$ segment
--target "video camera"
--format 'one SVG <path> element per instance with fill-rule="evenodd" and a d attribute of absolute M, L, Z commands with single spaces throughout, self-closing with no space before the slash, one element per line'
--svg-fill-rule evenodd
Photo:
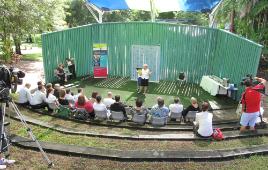
<path fill-rule="evenodd" d="M 21 71 L 17 68 L 12 67 L 12 65 L 9 69 L 8 67 L 4 65 L 0 65 L 0 99 L 7 98 L 9 94 L 10 88 L 12 93 L 15 93 L 17 89 L 17 85 L 21 85 L 23 82 L 23 78 L 25 77 L 25 73 Z"/>
<path fill-rule="evenodd" d="M 243 77 L 241 83 L 240 82 L 241 86 L 246 85 L 247 86 L 248 85 L 252 85 L 257 83 L 258 85 L 258 83 L 256 80 L 255 82 L 252 74 L 247 74 L 246 77 Z"/>

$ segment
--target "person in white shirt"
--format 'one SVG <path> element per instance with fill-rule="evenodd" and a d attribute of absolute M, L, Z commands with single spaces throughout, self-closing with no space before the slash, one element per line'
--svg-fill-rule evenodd
<path fill-rule="evenodd" d="M 103 104 L 108 108 L 109 108 L 111 104 L 115 103 L 115 100 L 113 98 L 112 92 L 108 92 L 107 98 L 104 98 L 103 100 Z"/>
<path fill-rule="evenodd" d="M 70 89 L 66 89 L 66 92 L 65 99 L 69 101 L 69 103 L 70 103 L 74 104 L 75 100 L 74 101 L 74 97 L 71 92 Z"/>
<path fill-rule="evenodd" d="M 213 132 L 212 123 L 213 114 L 208 112 L 209 106 L 208 102 L 203 102 L 202 107 L 202 111 L 196 114 L 196 122 L 195 120 L 194 125 L 198 125 L 197 135 L 201 137 L 208 137 L 212 136 Z"/>
<path fill-rule="evenodd" d="M 77 101 L 79 96 L 82 95 L 83 95 L 83 89 L 82 88 L 78 88 L 77 92 L 79 93 L 73 96 L 74 98 L 75 103 Z"/>
<path fill-rule="evenodd" d="M 46 99 L 46 103 L 47 103 L 49 107 L 48 108 L 49 111 L 53 111 L 53 109 L 54 109 L 59 105 L 58 102 L 57 98 L 58 97 L 54 96 L 54 90 L 55 89 L 51 88 L 47 90 Z"/>
<path fill-rule="evenodd" d="M 148 87 L 149 78 L 152 72 L 150 72 L 150 71 L 147 64 L 144 64 L 143 67 L 141 75 L 141 88 L 138 93 L 141 93 L 143 89 L 143 91 L 144 93 L 142 94 L 146 94 Z"/>
<path fill-rule="evenodd" d="M 180 99 L 179 98 L 175 98 L 174 100 L 174 104 L 170 104 L 169 106 L 170 112 L 177 113 L 181 113 L 183 110 L 183 106 L 180 102 Z"/>
<path fill-rule="evenodd" d="M 99 112 L 103 111 L 107 113 L 107 117 L 111 116 L 110 115 L 110 111 L 109 114 L 106 106 L 106 105 L 101 102 L 102 97 L 101 96 L 97 96 L 96 98 L 96 102 L 94 102 L 93 107 L 94 111 L 101 111 Z"/>
<path fill-rule="evenodd" d="M 29 105 L 29 104 L 31 100 L 31 95 L 30 90 L 31 84 L 27 83 L 26 83 L 24 87 L 20 89 L 18 93 L 19 93 L 18 101 L 18 105 L 19 104 L 23 106 Z"/>
<path fill-rule="evenodd" d="M 33 95 L 30 101 L 30 104 L 33 109 L 39 109 L 47 107 L 47 104 L 44 102 L 46 101 L 45 88 L 44 89 L 43 85 L 39 85 L 38 88 L 38 89 Z"/>
<path fill-rule="evenodd" d="M 43 85 L 42 81 L 38 81 L 37 84 L 37 86 L 33 89 L 30 90 L 31 95 L 32 94 L 36 91 L 38 90 L 38 86 L 41 85 Z"/>

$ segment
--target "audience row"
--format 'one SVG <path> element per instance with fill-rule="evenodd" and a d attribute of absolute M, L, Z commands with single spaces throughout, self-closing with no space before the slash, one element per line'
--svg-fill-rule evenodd
<path fill-rule="evenodd" d="M 30 105 L 33 109 L 37 109 L 46 108 L 50 111 L 52 111 L 60 105 L 67 107 L 70 109 L 84 109 L 91 119 L 95 117 L 95 112 L 103 112 L 107 113 L 107 118 L 111 115 L 110 111 L 118 112 L 122 112 L 126 121 L 128 118 L 126 112 L 125 106 L 120 100 L 120 95 L 113 96 L 112 92 L 108 92 L 107 97 L 102 100 L 102 97 L 97 92 L 93 92 L 89 99 L 85 96 L 82 88 L 78 88 L 76 96 L 69 89 L 65 89 L 58 84 L 55 84 L 53 89 L 51 82 L 45 85 L 38 81 L 37 88 L 30 90 L 31 86 L 30 84 L 26 83 L 24 87 L 18 91 L 19 94 L 18 103 L 23 106 Z M 212 126 L 212 114 L 208 112 L 208 106 L 209 106 L 207 102 L 203 103 L 202 107 L 200 108 L 196 99 L 192 97 L 191 100 L 191 105 L 184 109 L 183 105 L 180 102 L 179 98 L 174 98 L 174 103 L 169 105 L 167 108 L 164 103 L 164 99 L 158 96 L 157 100 L 157 104 L 152 107 L 150 111 L 144 106 L 142 101 L 138 99 L 136 100 L 135 105 L 130 111 L 132 114 L 143 115 L 147 117 L 149 113 L 152 117 L 165 118 L 169 117 L 173 113 L 181 113 L 184 121 L 186 120 L 187 113 L 190 111 L 194 111 L 201 112 L 196 115 L 196 123 L 194 124 L 199 124 L 198 135 L 205 137 L 209 136 L 213 133 Z"/>

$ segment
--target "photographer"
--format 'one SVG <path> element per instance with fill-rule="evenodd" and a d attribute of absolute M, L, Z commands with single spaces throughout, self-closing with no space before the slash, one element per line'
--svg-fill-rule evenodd
<path fill-rule="evenodd" d="M 242 102 L 242 114 L 240 122 L 241 126 L 240 131 L 242 132 L 246 131 L 246 127 L 249 126 L 250 126 L 250 130 L 253 131 L 255 130 L 255 125 L 256 121 L 260 114 L 261 95 L 260 91 L 261 93 L 265 88 L 265 86 L 266 80 L 261 78 L 255 77 L 254 79 L 250 76 L 243 81 L 243 85 L 247 86 L 246 87 L 244 92 L 242 95 L 241 104 Z M 254 85 L 253 80 L 256 80 L 258 84 L 256 85 Z"/>

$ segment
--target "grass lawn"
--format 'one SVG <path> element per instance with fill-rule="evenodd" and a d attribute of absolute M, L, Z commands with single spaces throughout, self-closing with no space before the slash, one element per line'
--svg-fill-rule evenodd
<path fill-rule="evenodd" d="M 257 137 L 237 139 L 232 140 L 218 141 L 220 142 L 214 141 L 158 141 L 136 140 L 125 140 L 104 138 L 83 136 L 84 135 L 69 135 L 54 131 L 52 129 L 40 127 L 35 125 L 30 125 L 34 133 L 40 141 L 45 141 L 64 144 L 69 144 L 83 146 L 103 148 L 120 149 L 128 148 L 130 150 L 201 150 L 218 149 L 222 149 L 241 148 L 254 146 L 267 144 L 268 140 L 268 137 Z M 19 135 L 24 137 L 28 137 L 25 129 L 20 122 L 12 120 L 11 123 L 11 133 Z M 140 132 L 135 130 L 125 129 L 117 129 L 117 132 L 128 135 L 134 135 Z M 86 126 L 88 126 L 87 131 L 91 132 L 95 132 L 96 126 L 91 127 L 90 125 L 82 125 L 80 130 L 85 130 Z M 64 121 L 62 119 L 62 123 L 57 123 L 67 128 L 70 126 L 70 122 L 66 122 L 65 126 L 63 125 Z M 107 128 L 105 133 L 109 133 L 109 131 L 114 131 Z M 79 128 L 79 125 L 75 125 Z M 46 120 L 50 120 L 46 118 Z"/>
<path fill-rule="evenodd" d="M 42 61 L 43 60 L 42 55 L 43 54 L 37 53 L 33 54 L 24 54 L 22 58 L 22 60 L 37 61 Z"/>
<path fill-rule="evenodd" d="M 169 170 L 186 169 L 191 170 L 204 169 L 235 170 L 267 169 L 268 160 L 268 156 L 252 156 L 248 158 L 243 157 L 228 161 L 210 162 L 196 162 L 192 161 L 176 162 L 131 162 L 108 160 L 102 159 L 86 158 L 70 156 L 66 155 L 48 154 L 48 156 L 53 162 L 55 166 L 51 170 L 72 170 L 77 169 L 97 170 L 102 169 L 106 170 L 115 169 L 121 169 L 128 170 L 132 169 L 147 170 L 159 170 L 167 169 Z M 39 151 L 25 150 L 17 147 L 11 146 L 11 158 L 17 161 L 14 165 L 10 166 L 8 169 L 12 170 L 23 169 L 47 169 L 47 165 Z"/>

